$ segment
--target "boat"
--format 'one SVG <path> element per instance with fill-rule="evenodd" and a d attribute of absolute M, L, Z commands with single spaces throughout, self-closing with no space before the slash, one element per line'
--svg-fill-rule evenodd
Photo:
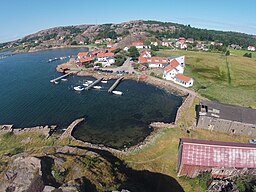
<path fill-rule="evenodd" d="M 64 78 L 60 80 L 64 81 L 68 81 L 67 80 L 66 78 Z"/>
<path fill-rule="evenodd" d="M 93 88 L 97 89 L 101 89 L 103 87 L 99 86 L 93 86 Z"/>
<path fill-rule="evenodd" d="M 81 86 L 77 86 L 73 88 L 75 89 L 73 90 L 79 91 L 83 91 L 85 89 Z"/>
<path fill-rule="evenodd" d="M 83 87 L 84 86 L 86 87 L 90 85 L 87 83 L 83 83 Z"/>
<path fill-rule="evenodd" d="M 54 81 L 55 85 L 56 84 L 60 83 L 58 81 Z"/>
<path fill-rule="evenodd" d="M 101 83 L 105 83 L 106 85 L 107 81 L 106 80 L 102 80 Z"/>
<path fill-rule="evenodd" d="M 89 80 L 86 82 L 90 84 L 94 82 Z"/>
<path fill-rule="evenodd" d="M 112 93 L 117 95 L 121 95 L 124 94 L 120 91 L 112 91 Z"/>

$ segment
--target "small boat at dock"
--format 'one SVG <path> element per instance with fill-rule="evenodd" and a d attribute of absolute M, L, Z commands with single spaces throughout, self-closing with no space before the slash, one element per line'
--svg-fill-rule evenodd
<path fill-rule="evenodd" d="M 88 81 L 86 82 L 90 84 L 94 82 L 90 80 L 88 80 Z"/>
<path fill-rule="evenodd" d="M 83 83 L 83 86 L 88 87 L 90 85 L 87 83 Z"/>
<path fill-rule="evenodd" d="M 73 90 L 79 91 L 83 91 L 85 89 L 81 86 L 77 86 L 73 88 L 75 89 Z"/>
<path fill-rule="evenodd" d="M 112 91 L 112 93 L 118 95 L 122 95 L 124 93 L 120 91 Z"/>
<path fill-rule="evenodd" d="M 63 81 L 67 81 L 67 79 L 63 78 L 64 79 L 60 79 Z"/>
<path fill-rule="evenodd" d="M 106 84 L 108 82 L 105 80 L 103 80 L 100 82 Z"/>
<path fill-rule="evenodd" d="M 93 86 L 94 89 L 101 89 L 103 87 L 99 86 Z"/>

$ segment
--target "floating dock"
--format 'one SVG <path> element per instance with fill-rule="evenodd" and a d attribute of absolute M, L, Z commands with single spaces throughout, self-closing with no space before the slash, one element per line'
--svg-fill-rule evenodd
<path fill-rule="evenodd" d="M 49 81 L 52 83 L 54 83 L 61 79 L 66 77 L 70 75 L 71 74 L 73 74 L 73 72 L 70 72 L 66 74 L 51 80 Z"/>
<path fill-rule="evenodd" d="M 121 78 L 117 79 L 115 83 L 109 88 L 108 92 L 111 93 L 117 86 L 124 77 L 119 77 Z"/>
<path fill-rule="evenodd" d="M 103 78 L 99 78 L 101 79 L 98 79 L 92 83 L 88 85 L 85 89 L 86 90 L 88 90 L 92 87 L 99 83 Z"/>

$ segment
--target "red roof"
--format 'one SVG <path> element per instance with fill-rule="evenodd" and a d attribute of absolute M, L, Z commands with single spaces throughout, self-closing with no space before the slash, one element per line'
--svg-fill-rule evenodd
<path fill-rule="evenodd" d="M 88 52 L 79 52 L 77 56 L 80 57 L 82 57 L 87 56 Z"/>
<path fill-rule="evenodd" d="M 80 62 L 85 63 L 83 62 L 88 62 L 93 61 L 93 58 L 89 57 L 85 58 L 81 58 L 80 61 Z"/>
<path fill-rule="evenodd" d="M 139 58 L 139 62 L 142 63 L 157 64 L 168 64 L 168 58 L 166 57 L 154 57 L 148 58 L 140 56 Z"/>
<path fill-rule="evenodd" d="M 144 57 L 151 57 L 151 53 L 150 51 L 146 50 L 145 50 L 141 52 L 140 55 L 141 57 L 145 56 Z M 150 56 L 149 56 L 149 55 L 150 55 Z"/>
<path fill-rule="evenodd" d="M 168 73 L 174 69 L 177 69 L 171 65 L 169 65 L 165 67 L 164 70 Z"/>
<path fill-rule="evenodd" d="M 181 64 L 175 59 L 173 59 L 170 63 L 171 66 L 175 68 Z"/>
<path fill-rule="evenodd" d="M 168 64 L 168 58 L 166 57 L 151 57 L 151 62 L 149 63 L 155 63 Z"/>
<path fill-rule="evenodd" d="M 132 46 L 143 46 L 144 45 L 143 42 L 134 42 L 133 41 Z"/>
<path fill-rule="evenodd" d="M 177 74 L 175 77 L 175 78 L 188 83 L 191 79 L 190 77 L 185 76 L 181 74 Z"/>
<path fill-rule="evenodd" d="M 138 59 L 139 61 L 139 63 L 147 63 L 147 58 L 145 57 L 140 56 Z"/>
<path fill-rule="evenodd" d="M 182 151 L 181 164 L 196 166 L 214 167 L 237 168 L 256 168 L 256 145 L 252 144 L 233 143 L 227 142 L 221 142 L 201 140 L 191 139 L 187 139 L 183 138 L 179 140 L 182 147 Z"/>
<path fill-rule="evenodd" d="M 114 53 L 110 52 L 106 53 L 99 53 L 98 52 L 97 57 L 110 57 L 114 56 Z"/>

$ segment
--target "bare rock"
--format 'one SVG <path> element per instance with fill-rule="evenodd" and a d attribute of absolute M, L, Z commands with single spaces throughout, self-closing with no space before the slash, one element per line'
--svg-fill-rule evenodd
<path fill-rule="evenodd" d="M 14 192 L 25 191 L 30 191 L 34 190 L 38 191 L 42 191 L 44 187 L 42 179 L 41 166 L 41 160 L 35 157 L 16 157 L 18 158 L 14 159 L 12 163 L 10 163 L 8 169 L 3 173 L 1 173 L 2 178 L 0 181 L 0 191 L 10 191 Z"/>

